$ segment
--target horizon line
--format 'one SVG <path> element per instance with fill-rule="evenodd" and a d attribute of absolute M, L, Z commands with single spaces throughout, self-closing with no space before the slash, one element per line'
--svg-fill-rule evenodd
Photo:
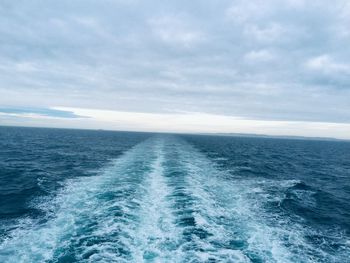
<path fill-rule="evenodd" d="M 271 135 L 260 133 L 262 134 L 256 133 L 235 133 L 229 132 L 225 133 L 225 132 L 220 133 L 216 132 L 177 132 L 155 131 L 133 130 L 101 129 L 103 128 L 85 128 L 63 127 L 34 126 L 12 125 L 6 125 L 0 124 L 0 129 L 1 127 L 12 128 L 24 128 L 51 129 L 74 130 L 95 131 L 118 132 L 146 133 L 166 134 L 187 135 L 210 136 L 233 137 L 259 138 L 267 138 L 291 140 L 298 140 L 331 141 L 341 141 L 350 142 L 350 139 L 337 138 L 333 137 L 306 136 L 292 135 L 282 135 L 284 134 L 276 135 Z"/>

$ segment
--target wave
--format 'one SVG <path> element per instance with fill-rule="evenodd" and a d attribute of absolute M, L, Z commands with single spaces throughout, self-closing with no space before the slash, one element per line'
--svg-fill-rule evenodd
<path fill-rule="evenodd" d="M 306 190 L 300 181 L 293 180 L 275 181 L 271 180 L 246 178 L 232 180 L 229 174 L 217 169 L 214 163 L 193 147 L 181 139 L 169 136 L 157 136 L 137 145 L 95 176 L 67 180 L 64 186 L 52 200 L 37 203 L 36 208 L 45 211 L 46 219 L 23 219 L 0 245 L 0 262 L 7 262 L 217 262 L 339 262 L 339 259 L 347 259 L 350 254 L 346 241 L 342 242 L 345 248 L 336 255 L 315 245 L 307 238 L 316 234 L 315 230 L 304 228 L 301 223 L 285 216 L 282 210 L 269 211 L 268 206 L 280 207 L 285 197 L 287 189 Z"/>

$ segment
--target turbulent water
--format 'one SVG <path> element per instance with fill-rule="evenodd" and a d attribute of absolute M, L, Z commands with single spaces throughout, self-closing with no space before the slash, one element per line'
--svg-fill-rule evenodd
<path fill-rule="evenodd" d="M 0 133 L 0 262 L 231 262 L 350 262 L 350 143 L 292 140 L 227 137 L 104 132 L 14 128 L 2 127 Z"/>

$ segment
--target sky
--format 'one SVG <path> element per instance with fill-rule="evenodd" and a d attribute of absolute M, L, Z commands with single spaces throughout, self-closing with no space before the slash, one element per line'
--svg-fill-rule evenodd
<path fill-rule="evenodd" d="M 346 0 L 321 1 L 287 0 L 215 0 L 207 1 L 191 0 L 156 1 L 140 0 L 0 0 L 0 125 L 11 125 L 145 131 L 178 132 L 249 133 L 259 134 L 312 136 L 350 139 L 350 2 Z"/>

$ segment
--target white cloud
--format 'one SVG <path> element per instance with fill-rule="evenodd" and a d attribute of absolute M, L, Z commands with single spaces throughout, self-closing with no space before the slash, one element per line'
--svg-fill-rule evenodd
<path fill-rule="evenodd" d="M 260 42 L 268 43 L 272 43 L 281 39 L 282 38 L 285 31 L 283 27 L 279 24 L 275 23 L 273 23 L 265 26 L 255 25 L 256 24 L 246 26 L 245 30 L 244 32 L 246 36 L 254 39 Z"/>
<path fill-rule="evenodd" d="M 350 74 L 350 64 L 340 63 L 334 60 L 331 56 L 325 54 L 309 59 L 305 64 L 307 68 L 313 70 L 328 74 Z"/>
<path fill-rule="evenodd" d="M 249 62 L 266 62 L 274 59 L 275 57 L 273 53 L 267 50 L 263 50 L 265 49 L 261 50 L 253 50 L 245 54 L 245 59 Z"/>
<path fill-rule="evenodd" d="M 186 20 L 185 18 L 181 18 L 181 16 L 164 16 L 156 18 L 152 18 L 149 22 L 153 32 L 160 40 L 167 44 L 174 45 L 180 45 L 184 47 L 191 47 L 204 39 L 203 33 L 193 28 L 185 22 Z"/>
<path fill-rule="evenodd" d="M 264 17 L 268 16 L 271 14 L 273 5 L 272 5 L 267 1 L 257 0 L 259 1 L 234 1 L 226 11 L 226 15 L 228 19 L 236 22 L 237 23 L 243 23 L 243 24 L 247 22 L 261 19 Z"/>

